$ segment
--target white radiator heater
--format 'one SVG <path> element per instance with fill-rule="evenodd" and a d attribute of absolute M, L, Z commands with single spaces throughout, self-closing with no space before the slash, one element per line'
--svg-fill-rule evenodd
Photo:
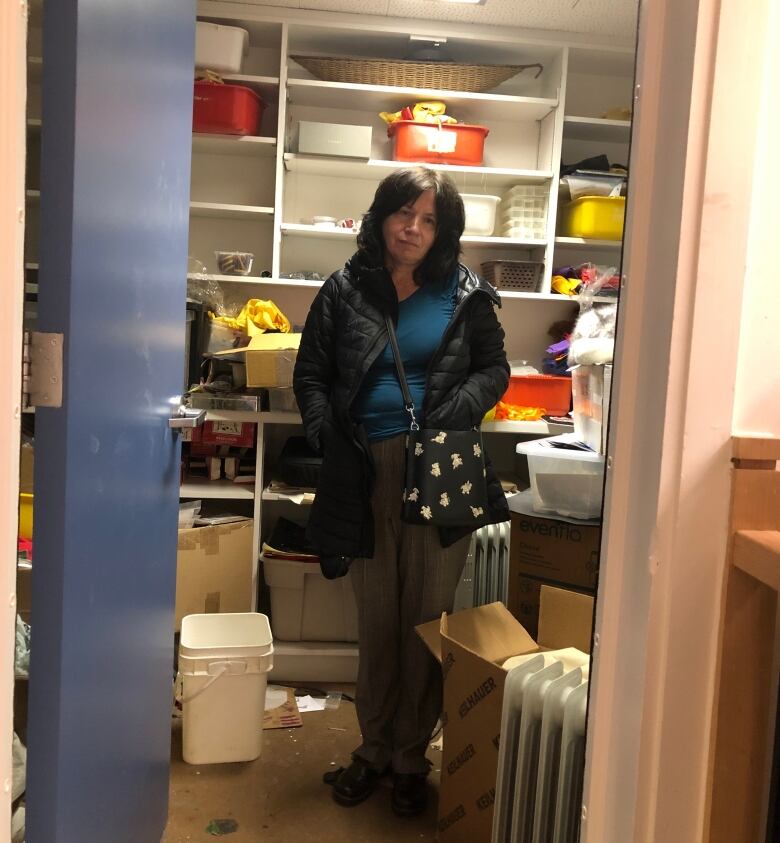
<path fill-rule="evenodd" d="M 473 534 L 469 551 L 463 574 L 456 593 L 454 611 L 495 602 L 506 602 L 507 596 L 509 567 L 510 527 L 507 522 L 494 525 L 488 525 L 477 530 Z"/>
<path fill-rule="evenodd" d="M 553 654 L 536 654 L 508 672 L 504 692 L 492 839 L 492 843 L 577 843 L 579 838 L 584 762 L 584 741 L 587 699 L 587 666 L 569 669 Z"/>

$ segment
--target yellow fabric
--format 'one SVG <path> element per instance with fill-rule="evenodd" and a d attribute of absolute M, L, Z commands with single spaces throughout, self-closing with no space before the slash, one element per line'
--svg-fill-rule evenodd
<path fill-rule="evenodd" d="M 428 101 L 426 102 L 419 102 L 411 107 L 412 119 L 417 122 L 436 123 L 457 123 L 456 119 L 450 116 L 446 115 L 446 107 L 445 103 L 437 101 Z M 390 124 L 402 119 L 403 110 L 394 113 L 386 112 L 381 112 L 380 116 L 386 123 Z"/>
<path fill-rule="evenodd" d="M 554 292 L 568 296 L 574 296 L 581 282 L 577 279 L 571 279 L 557 275 L 552 277 L 551 287 Z"/>
<path fill-rule="evenodd" d="M 509 404 L 504 402 L 497 402 L 495 414 L 495 420 L 532 421 L 540 419 L 545 413 L 545 408 L 527 407 Z"/>
<path fill-rule="evenodd" d="M 278 331 L 284 333 L 289 333 L 292 327 L 290 321 L 272 301 L 268 300 L 250 299 L 245 305 L 237 317 L 219 316 L 209 315 L 216 321 L 236 330 L 242 330 L 250 337 L 269 331 Z"/>

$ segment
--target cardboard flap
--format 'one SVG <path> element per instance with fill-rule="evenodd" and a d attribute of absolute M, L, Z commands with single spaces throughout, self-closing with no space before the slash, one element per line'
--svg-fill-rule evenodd
<path fill-rule="evenodd" d="M 442 659 L 441 644 L 441 629 L 446 629 L 446 614 L 443 614 L 441 618 L 419 625 L 415 628 L 417 633 L 423 641 L 435 658 L 441 663 Z"/>
<path fill-rule="evenodd" d="M 543 585 L 541 589 L 538 640 L 539 646 L 545 649 L 555 650 L 573 647 L 586 653 L 590 652 L 593 620 L 593 597 L 566 590 Z"/>
<path fill-rule="evenodd" d="M 301 333 L 288 333 L 270 332 L 268 333 L 258 334 L 252 337 L 248 345 L 239 349 L 231 349 L 216 353 L 215 356 L 227 356 L 241 354 L 248 351 L 268 351 L 292 349 L 298 350 L 301 338 Z"/>
<path fill-rule="evenodd" d="M 510 656 L 538 650 L 537 644 L 502 603 L 498 602 L 454 613 L 446 618 L 447 628 L 440 631 L 443 637 L 457 641 L 460 647 L 485 659 L 496 664 L 501 664 Z"/>

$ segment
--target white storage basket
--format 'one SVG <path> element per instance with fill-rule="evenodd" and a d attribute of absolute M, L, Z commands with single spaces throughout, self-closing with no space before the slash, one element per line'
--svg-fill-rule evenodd
<path fill-rule="evenodd" d="M 243 59 L 248 50 L 248 31 L 242 28 L 222 25 L 198 20 L 196 27 L 195 62 L 196 69 L 211 70 L 219 73 L 228 74 L 241 73 Z"/>

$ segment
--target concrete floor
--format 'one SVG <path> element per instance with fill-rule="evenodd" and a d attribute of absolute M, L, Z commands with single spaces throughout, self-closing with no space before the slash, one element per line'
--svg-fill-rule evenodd
<path fill-rule="evenodd" d="M 195 766 L 183 763 L 181 755 L 181 722 L 176 720 L 173 728 L 169 821 L 162 843 L 196 843 L 216 840 L 206 829 L 212 819 L 234 819 L 238 824 L 237 831 L 224 836 L 231 843 L 378 843 L 435 841 L 436 801 L 441 751 L 429 749 L 433 770 L 430 778 L 431 798 L 426 814 L 418 818 L 401 820 L 393 815 L 390 808 L 390 779 L 383 780 L 383 785 L 365 802 L 353 808 L 343 808 L 333 801 L 330 788 L 322 783 L 322 774 L 348 761 L 351 750 L 360 742 L 354 704 L 343 701 L 337 710 L 302 714 L 303 726 L 295 729 L 265 730 L 262 757 L 253 763 Z"/>

